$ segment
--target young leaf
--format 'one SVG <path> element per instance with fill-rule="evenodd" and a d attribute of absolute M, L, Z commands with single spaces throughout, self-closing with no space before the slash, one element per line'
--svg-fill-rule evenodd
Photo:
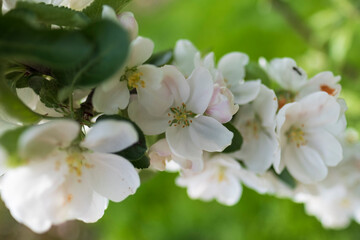
<path fill-rule="evenodd" d="M 270 82 L 268 75 L 265 72 L 257 63 L 253 62 L 249 62 L 249 64 L 247 64 L 245 68 L 246 70 L 246 75 L 245 79 L 248 80 L 250 80 L 261 79 L 263 84 L 269 84 Z"/>
<path fill-rule="evenodd" d="M 30 2 L 20 1 L 16 3 L 16 8 L 6 14 L 12 14 L 12 12 L 21 10 L 22 11 L 26 10 L 32 13 L 36 16 L 37 21 L 48 25 L 53 24 L 60 26 L 75 27 L 83 27 L 87 25 L 90 21 L 90 20 L 84 13 L 73 10 L 69 8 L 64 7 L 60 7 L 48 4 L 42 3 L 36 3 Z"/>
<path fill-rule="evenodd" d="M 28 108 L 11 90 L 7 85 L 1 69 L 2 66 L 0 66 L 0 113 L 4 114 L 4 115 L 14 119 L 25 124 L 30 124 L 38 122 L 41 120 L 41 116 L 35 113 Z"/>
<path fill-rule="evenodd" d="M 150 160 L 148 156 L 144 155 L 140 159 L 131 161 L 131 162 L 135 168 L 142 169 L 144 169 L 149 168 L 150 164 Z"/>
<path fill-rule="evenodd" d="M 24 160 L 19 157 L 18 154 L 18 141 L 21 135 L 24 131 L 28 129 L 28 127 L 24 126 L 26 127 L 21 127 L 14 129 L 6 131 L 5 133 L 0 136 L 0 144 L 6 151 L 8 155 L 7 164 L 7 165 L 11 167 L 15 167 L 20 165 L 24 163 Z"/>
<path fill-rule="evenodd" d="M 58 69 L 71 68 L 80 64 L 90 57 L 94 47 L 80 31 L 67 31 L 59 29 L 48 30 L 46 29 L 37 29 L 30 25 L 26 22 L 16 17 L 5 16 L 0 18 L 0 57 L 5 58 L 8 60 L 17 60 L 23 62 L 30 62 Z"/>
<path fill-rule="evenodd" d="M 118 15 L 120 12 L 130 0 L 94 0 L 88 7 L 83 10 L 84 13 L 89 17 L 93 19 L 100 19 L 102 15 L 102 11 L 103 5 L 107 5 L 113 8 Z"/>
<path fill-rule="evenodd" d="M 145 63 L 150 64 L 160 67 L 167 64 L 171 63 L 173 59 L 173 50 L 168 50 L 166 51 L 160 52 L 153 55 L 152 57 Z"/>
<path fill-rule="evenodd" d="M 239 131 L 229 122 L 224 124 L 225 127 L 234 134 L 231 145 L 226 148 L 223 152 L 225 153 L 229 153 L 237 151 L 241 149 L 242 144 L 243 140 L 241 135 Z"/>
<path fill-rule="evenodd" d="M 116 154 L 120 155 L 134 163 L 137 162 L 136 164 L 143 166 L 144 164 L 144 167 L 147 160 L 144 157 L 147 150 L 146 140 L 144 135 L 140 128 L 133 122 L 130 120 L 126 118 L 124 118 L 118 115 L 102 115 L 96 120 L 99 121 L 107 119 L 112 119 L 122 121 L 126 121 L 132 124 L 136 130 L 138 134 L 139 138 L 139 141 L 128 148 L 117 153 Z"/>

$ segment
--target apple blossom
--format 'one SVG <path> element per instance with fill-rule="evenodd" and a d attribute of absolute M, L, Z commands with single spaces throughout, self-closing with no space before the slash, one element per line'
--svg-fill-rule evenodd
<path fill-rule="evenodd" d="M 165 66 L 161 68 L 164 73 L 164 78 L 163 82 L 164 86 L 168 90 L 156 94 L 160 99 L 162 96 L 162 102 L 170 104 L 164 112 L 160 114 L 145 108 L 135 95 L 129 106 L 128 111 L 130 118 L 139 125 L 145 134 L 152 135 L 160 134 L 166 131 L 166 139 L 173 154 L 179 157 L 187 159 L 192 161 L 191 169 L 195 171 L 201 170 L 203 166 L 202 155 L 203 150 L 210 152 L 222 152 L 232 141 L 233 133 L 228 130 L 219 122 L 214 118 L 203 115 L 209 105 L 213 92 L 214 85 L 210 74 L 208 70 L 200 67 L 194 70 L 190 77 L 187 80 L 174 66 Z"/>
<path fill-rule="evenodd" d="M 120 151 L 130 146 L 138 140 L 137 132 L 130 123 L 111 120 L 104 120 L 97 123 L 90 130 L 82 143 L 77 141 L 80 128 L 79 124 L 74 121 L 65 119 L 52 121 L 30 128 L 21 134 L 18 143 L 18 156 L 24 160 L 24 165 L 9 169 L 1 179 L 2 185 L 1 196 L 14 218 L 38 233 L 46 231 L 54 224 L 58 224 L 71 219 L 77 219 L 87 222 L 95 222 L 102 216 L 107 206 L 108 199 L 117 202 L 121 201 L 130 195 L 134 194 L 140 183 L 138 174 L 130 162 L 120 156 L 110 153 Z"/>
<path fill-rule="evenodd" d="M 297 102 L 286 104 L 279 112 L 277 116 L 277 134 L 280 142 L 281 152 L 281 160 L 273 164 L 275 169 L 279 174 L 285 166 L 294 178 L 304 183 L 310 183 L 320 181 L 324 179 L 328 172 L 327 166 L 336 166 L 342 159 L 342 148 L 339 141 L 325 128 L 338 120 L 340 113 L 340 107 L 334 98 L 323 92 L 316 92 L 305 97 Z"/>

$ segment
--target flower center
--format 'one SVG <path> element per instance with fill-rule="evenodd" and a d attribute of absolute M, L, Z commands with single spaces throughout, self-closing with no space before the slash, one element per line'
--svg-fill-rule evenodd
<path fill-rule="evenodd" d="M 85 157 L 80 153 L 82 152 L 75 152 L 73 153 L 69 153 L 66 159 L 66 162 L 68 166 L 69 172 L 72 173 L 76 174 L 79 177 L 83 176 L 82 175 L 82 171 L 83 167 L 90 168 L 94 167 L 93 166 L 92 164 L 87 163 Z"/>
<path fill-rule="evenodd" d="M 259 137 L 259 132 L 261 129 L 261 123 L 260 119 L 256 116 L 253 120 L 248 120 L 246 123 L 246 125 L 247 133 L 252 135 L 256 139 L 260 138 Z"/>
<path fill-rule="evenodd" d="M 168 113 L 168 116 L 171 117 L 171 120 L 169 120 L 169 126 L 181 126 L 184 128 L 191 125 L 192 121 L 191 118 L 193 118 L 197 115 L 195 113 L 186 110 L 186 104 L 184 103 L 181 104 L 183 105 L 176 107 L 170 108 L 171 113 Z"/>
<path fill-rule="evenodd" d="M 142 79 L 141 81 L 141 76 L 143 76 L 143 73 L 139 72 L 133 72 L 128 78 L 128 85 L 130 89 L 135 88 L 139 88 L 140 85 L 143 88 L 145 88 L 146 85 L 144 81 Z"/>
<path fill-rule="evenodd" d="M 225 172 L 226 168 L 224 167 L 220 167 L 218 173 L 218 179 L 217 177 L 218 182 L 221 182 L 225 180 Z"/>
<path fill-rule="evenodd" d="M 295 143 L 297 147 L 303 146 L 307 144 L 307 142 L 305 138 L 305 134 L 302 128 L 297 127 L 293 126 L 284 134 L 287 136 L 288 143 Z"/>

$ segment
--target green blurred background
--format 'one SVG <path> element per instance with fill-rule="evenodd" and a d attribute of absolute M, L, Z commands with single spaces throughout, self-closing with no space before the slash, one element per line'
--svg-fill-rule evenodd
<path fill-rule="evenodd" d="M 173 48 L 177 40 L 181 38 L 189 39 L 202 51 L 215 51 L 218 60 L 223 54 L 232 51 L 246 52 L 255 63 L 261 55 L 268 59 L 276 57 L 290 57 L 295 59 L 307 72 L 310 77 L 321 71 L 329 70 L 342 77 L 343 90 L 342 95 L 346 100 L 349 108 L 347 113 L 348 125 L 360 129 L 360 93 L 360 2 L 356 0 L 304 0 L 300 1 L 268 0 L 134 0 L 126 9 L 134 12 L 140 26 L 140 35 L 151 38 L 155 43 L 157 51 Z M 0 208 L 0 239 L 62 239 L 141 240 L 145 239 L 168 240 L 217 240 L 252 239 L 360 239 L 360 226 L 354 222 L 346 230 L 325 230 L 315 218 L 306 215 L 302 205 L 293 203 L 288 200 L 259 195 L 251 190 L 245 189 L 241 200 L 236 206 L 230 207 L 223 206 L 215 202 L 206 203 L 188 199 L 185 189 L 177 188 L 174 183 L 177 174 L 160 173 L 144 181 L 137 193 L 121 203 L 111 203 L 103 218 L 94 224 L 85 224 L 75 221 L 54 228 L 45 235 L 35 235 L 25 227 L 15 222 L 1 203 Z"/>

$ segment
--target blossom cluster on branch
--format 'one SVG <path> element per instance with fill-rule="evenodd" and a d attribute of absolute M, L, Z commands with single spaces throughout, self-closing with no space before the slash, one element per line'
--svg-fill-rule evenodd
<path fill-rule="evenodd" d="M 119 11 L 126 1 L 108 1 L 110 5 L 102 5 L 102 1 L 48 1 L 44 4 L 4 0 L 0 27 L 10 23 L 15 31 L 7 30 L 0 34 L 0 103 L 0 190 L 2 198 L 14 218 L 38 233 L 47 231 L 51 226 L 73 219 L 93 223 L 103 216 L 109 200 L 119 202 L 136 192 L 140 185 L 139 171 L 173 171 L 180 172 L 175 184 L 186 188 L 190 198 L 207 201 L 215 199 L 225 205 L 234 205 L 241 199 L 242 184 L 262 194 L 271 194 L 305 203 L 307 213 L 317 216 L 325 227 L 344 227 L 353 218 L 360 222 L 359 164 L 358 137 L 354 130 L 346 130 L 345 101 L 339 97 L 341 89 L 340 77 L 330 72 L 322 72 L 310 78 L 292 58 L 260 59 L 258 64 L 249 62 L 249 57 L 243 52 L 230 52 L 216 61 L 213 52 L 203 54 L 188 40 L 177 40 L 173 50 L 153 55 L 154 45 L 152 40 L 138 35 L 138 25 L 132 13 Z M 26 40 L 14 34 L 16 30 L 29 36 Z"/>

